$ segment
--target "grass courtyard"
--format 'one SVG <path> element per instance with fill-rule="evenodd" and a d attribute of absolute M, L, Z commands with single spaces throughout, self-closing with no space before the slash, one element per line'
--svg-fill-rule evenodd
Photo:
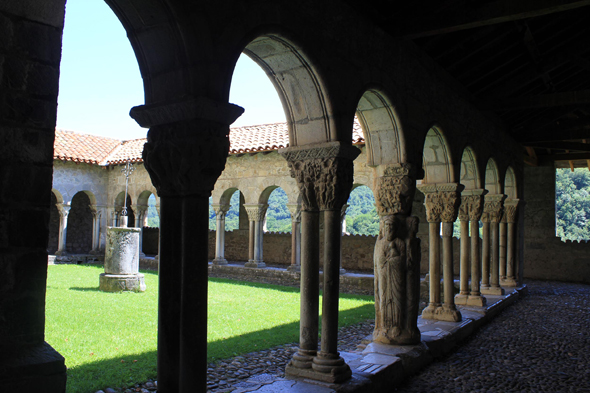
<path fill-rule="evenodd" d="M 106 293 L 98 291 L 98 278 L 103 266 L 73 265 L 55 265 L 48 268 L 46 311 L 46 341 L 65 357 L 68 370 L 67 393 L 91 393 L 107 387 L 125 387 L 156 377 L 157 306 L 158 289 L 156 272 L 144 271 L 147 289 L 145 293 Z M 294 288 L 210 278 L 209 282 L 208 357 L 209 362 L 297 341 L 299 336 L 299 290 Z M 368 296 L 342 295 L 340 302 L 340 326 L 350 325 L 374 317 L 373 298 Z"/>

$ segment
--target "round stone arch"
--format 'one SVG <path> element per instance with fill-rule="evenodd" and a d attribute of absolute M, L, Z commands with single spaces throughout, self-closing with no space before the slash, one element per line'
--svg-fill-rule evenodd
<path fill-rule="evenodd" d="M 282 34 L 268 33 L 270 34 L 252 34 L 255 38 L 251 39 L 242 51 L 261 67 L 266 73 L 276 89 L 284 109 L 289 131 L 289 146 L 298 146 L 339 140 L 332 120 L 330 104 L 324 92 L 325 88 L 311 61 L 304 52 L 292 39 L 288 39 Z"/>
<path fill-rule="evenodd" d="M 498 167 L 496 161 L 492 158 L 490 158 L 487 163 L 486 167 L 485 178 L 485 188 L 490 195 L 495 194 L 501 194 L 502 191 L 500 179 Z"/>
<path fill-rule="evenodd" d="M 126 206 L 127 208 L 128 226 L 135 226 L 135 216 L 133 210 L 131 209 L 132 203 L 132 199 L 131 195 L 127 192 L 127 202 Z M 125 191 L 121 191 L 116 197 L 114 201 L 114 208 L 116 213 L 119 214 L 124 206 L 125 198 Z"/>
<path fill-rule="evenodd" d="M 517 182 L 515 172 L 513 168 L 509 166 L 506 171 L 504 183 L 504 194 L 506 194 L 508 199 L 518 199 L 518 193 Z"/>
<path fill-rule="evenodd" d="M 423 152 L 423 162 L 424 178 L 422 182 L 427 184 L 446 183 L 453 183 L 455 180 L 455 172 L 453 162 L 451 156 L 451 150 L 446 138 L 439 126 L 433 126 L 428 131 L 425 137 Z"/>
<path fill-rule="evenodd" d="M 67 219 L 68 223 L 67 228 L 68 228 L 66 240 L 66 250 L 73 254 L 85 254 L 91 251 L 92 247 L 93 224 L 94 222 L 91 207 L 96 204 L 96 199 L 93 193 L 89 191 L 79 191 L 72 197 L 70 210 Z"/>
<path fill-rule="evenodd" d="M 375 166 L 402 163 L 406 162 L 406 156 L 405 141 L 399 118 L 393 106 L 385 93 L 378 89 L 368 89 L 362 95 L 357 104 L 356 115 L 361 125 L 367 148 L 367 165 Z"/>
<path fill-rule="evenodd" d="M 460 175 L 460 182 L 465 188 L 465 190 L 473 190 L 481 188 L 481 177 L 479 173 L 478 164 L 476 157 L 475 151 L 470 147 L 468 146 L 464 149 L 461 160 Z"/>
<path fill-rule="evenodd" d="M 150 190 L 142 190 L 144 191 L 140 192 L 138 197 L 137 197 L 135 205 L 138 206 L 143 206 L 147 207 L 148 205 L 148 201 L 151 195 L 154 195 L 156 199 L 156 204 L 159 204 L 159 198 L 155 192 Z"/>

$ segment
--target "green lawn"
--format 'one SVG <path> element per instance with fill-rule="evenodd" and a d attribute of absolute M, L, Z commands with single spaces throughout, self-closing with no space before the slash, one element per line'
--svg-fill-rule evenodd
<path fill-rule="evenodd" d="M 57 265 L 48 267 L 46 318 L 46 341 L 65 357 L 68 370 L 67 393 L 91 393 L 107 387 L 124 387 L 156 377 L 157 297 L 157 273 L 144 271 L 147 288 L 145 293 L 105 293 L 98 291 L 98 277 L 103 270 L 101 266 Z M 297 342 L 299 334 L 299 291 L 293 288 L 211 278 L 209 282 L 208 361 L 212 361 L 292 342 Z M 374 317 L 373 298 L 366 296 L 342 295 L 340 303 L 340 326 L 350 325 Z"/>

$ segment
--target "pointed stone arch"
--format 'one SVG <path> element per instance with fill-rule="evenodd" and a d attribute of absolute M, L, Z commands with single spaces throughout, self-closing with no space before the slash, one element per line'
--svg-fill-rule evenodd
<path fill-rule="evenodd" d="M 404 137 L 401 128 L 399 119 L 392 104 L 384 93 L 376 89 L 369 89 L 363 94 L 358 103 L 356 114 L 362 128 L 366 143 L 367 149 L 367 165 L 373 166 L 402 163 L 406 161 L 406 154 Z"/>
<path fill-rule="evenodd" d="M 437 126 L 433 126 L 429 130 L 426 135 L 423 152 L 423 162 L 424 176 L 423 183 L 431 184 L 440 183 L 451 183 L 455 181 L 454 168 L 451 156 L 449 145 L 441 129 Z"/>
<path fill-rule="evenodd" d="M 325 96 L 322 83 L 311 62 L 297 45 L 283 37 L 273 34 L 259 36 L 248 43 L 242 52 L 248 56 L 264 70 L 275 87 L 282 102 L 289 129 L 289 146 L 298 146 L 337 140 L 336 132 L 331 124 L 329 103 Z"/>

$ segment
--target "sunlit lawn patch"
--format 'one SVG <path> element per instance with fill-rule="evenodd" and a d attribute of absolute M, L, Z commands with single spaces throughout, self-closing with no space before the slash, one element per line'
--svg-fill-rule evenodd
<path fill-rule="evenodd" d="M 122 387 L 156 377 L 157 297 L 157 273 L 144 271 L 147 288 L 145 293 L 105 293 L 98 291 L 98 276 L 104 270 L 99 266 L 58 265 L 49 267 L 47 295 L 46 326 L 46 341 L 65 357 L 68 368 L 68 393 L 89 393 L 108 387 Z M 299 331 L 299 291 L 293 288 L 216 279 L 209 279 L 208 360 L 211 361 L 298 341 Z M 371 297 L 344 295 L 340 301 L 340 325 L 344 326 L 374 317 L 374 308 Z"/>

